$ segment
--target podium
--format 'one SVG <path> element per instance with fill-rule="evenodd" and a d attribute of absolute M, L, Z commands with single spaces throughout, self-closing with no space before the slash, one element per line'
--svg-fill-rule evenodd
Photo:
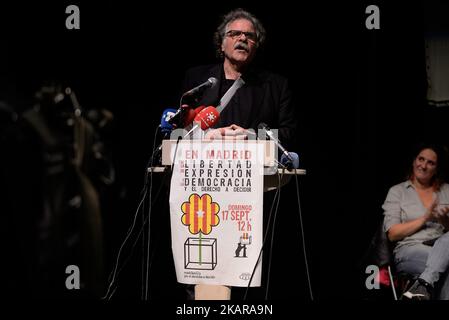
<path fill-rule="evenodd" d="M 274 190 L 288 183 L 291 178 L 295 175 L 305 175 L 307 170 L 301 169 L 294 169 L 290 170 L 277 168 L 277 155 L 274 142 L 270 141 L 264 141 L 248 140 L 236 141 L 225 141 L 225 143 L 244 144 L 251 144 L 253 149 L 261 150 L 263 166 L 264 170 L 263 185 L 263 192 Z M 188 146 L 187 144 L 192 143 L 192 140 L 183 140 L 179 141 L 173 140 L 164 140 L 162 144 L 162 166 L 148 168 L 148 172 L 157 173 L 165 173 L 170 172 L 173 161 L 175 160 L 179 145 L 184 145 L 181 149 L 185 150 Z M 214 284 L 195 284 L 195 300 L 230 300 L 231 290 L 229 286 Z M 222 142 L 219 140 L 203 141 L 206 145 L 209 142 Z M 232 157 L 226 161 L 233 161 Z"/>
<path fill-rule="evenodd" d="M 297 175 L 299 176 L 306 175 L 306 169 L 293 169 L 289 170 L 280 168 L 271 170 L 267 169 L 264 175 L 264 192 L 274 190 L 280 186 L 281 187 L 289 182 L 293 175 Z M 247 143 L 262 144 L 265 151 L 265 155 L 263 160 L 265 168 L 273 168 L 277 167 L 276 158 L 276 146 L 273 141 L 265 140 L 267 141 L 253 140 L 243 140 L 238 143 Z M 176 148 L 177 140 L 163 140 L 162 147 L 162 167 L 154 167 L 155 172 L 163 172 L 171 167 L 174 156 L 174 151 Z M 278 174 L 281 178 L 280 184 L 279 186 Z M 188 141 L 180 141 L 180 143 L 187 142 L 188 144 Z"/>

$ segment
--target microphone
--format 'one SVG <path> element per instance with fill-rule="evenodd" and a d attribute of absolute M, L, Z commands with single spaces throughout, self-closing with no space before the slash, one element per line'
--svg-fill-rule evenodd
<path fill-rule="evenodd" d="M 174 126 L 170 121 L 173 117 L 176 114 L 177 110 L 173 108 L 168 108 L 163 111 L 161 118 L 159 127 L 164 139 L 171 133 L 174 127 Z M 161 152 L 162 148 L 162 142 L 157 149 L 156 148 L 155 155 L 154 154 L 153 157 Z"/>
<path fill-rule="evenodd" d="M 208 106 L 200 111 L 194 118 L 194 122 L 200 123 L 201 129 L 205 130 L 213 126 L 218 122 L 219 116 L 219 112 L 212 106 Z"/>
<path fill-rule="evenodd" d="M 295 161 L 292 155 L 290 155 L 294 153 L 289 153 L 281 144 L 279 140 L 276 138 L 274 134 L 268 126 L 264 123 L 259 123 L 258 128 L 260 131 L 261 129 L 265 131 L 267 136 L 272 140 L 281 151 L 282 153 L 281 160 L 282 162 L 282 156 L 285 156 L 286 160 L 285 161 L 286 163 L 290 162 L 292 165 L 296 162 Z M 298 158 L 298 168 L 299 166 L 299 156 Z"/>
<path fill-rule="evenodd" d="M 210 77 L 207 81 L 192 89 L 183 94 L 183 98 L 185 96 L 192 96 L 203 93 L 207 88 L 211 88 L 215 86 L 218 81 L 215 77 Z"/>
<path fill-rule="evenodd" d="M 206 108 L 206 106 L 200 106 L 194 109 L 188 109 L 186 114 L 184 117 L 184 127 L 185 127 L 189 125 L 193 122 L 196 116 L 197 116 L 199 112 Z"/>
<path fill-rule="evenodd" d="M 280 161 L 281 164 L 289 168 L 290 169 L 295 168 L 293 169 L 298 169 L 299 167 L 299 156 L 297 153 L 293 152 L 288 152 L 288 153 L 293 160 L 292 162 L 285 154 L 282 154 Z"/>
<path fill-rule="evenodd" d="M 170 121 L 173 117 L 176 114 L 177 110 L 173 108 L 168 108 L 164 110 L 162 115 L 161 118 L 160 125 L 161 133 L 165 136 L 166 136 L 172 132 L 174 126 L 173 125 Z"/>
<path fill-rule="evenodd" d="M 188 136 L 195 130 L 199 127 L 203 130 L 205 130 L 213 126 L 218 122 L 219 116 L 219 112 L 212 106 L 208 106 L 200 111 L 195 117 L 194 120 L 196 123 L 193 127 L 184 137 Z"/>
<path fill-rule="evenodd" d="M 178 119 L 181 117 L 181 113 L 182 113 L 186 110 L 190 109 L 191 107 L 188 105 L 184 104 L 179 108 L 178 108 L 174 114 L 168 121 L 171 125 L 176 126 L 178 126 L 180 123 L 181 119 Z"/>
<path fill-rule="evenodd" d="M 177 126 L 181 124 L 186 122 L 182 120 L 183 116 L 183 112 L 192 107 L 187 103 L 188 104 L 183 104 L 182 102 L 185 97 L 192 97 L 197 98 L 195 97 L 203 93 L 206 89 L 214 87 L 217 83 L 218 82 L 217 78 L 213 77 L 210 77 L 207 81 L 192 89 L 184 93 L 181 97 L 180 102 L 181 106 L 180 107 L 175 114 L 171 119 L 169 122 Z M 192 121 L 188 122 L 189 123 Z"/>

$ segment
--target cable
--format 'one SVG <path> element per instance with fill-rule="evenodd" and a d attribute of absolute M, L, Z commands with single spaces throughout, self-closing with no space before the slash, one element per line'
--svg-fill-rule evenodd
<path fill-rule="evenodd" d="M 148 169 L 153 167 L 154 158 L 156 151 L 156 147 L 155 149 L 156 143 L 157 133 L 160 126 L 157 126 L 154 134 L 152 152 L 149 160 L 145 168 L 144 183 L 144 192 L 147 193 L 148 191 L 146 187 L 148 186 L 148 175 L 150 176 L 150 189 L 149 194 L 150 192 L 149 206 L 151 212 L 152 201 L 151 197 L 152 189 L 152 185 L 153 171 L 151 170 L 149 175 L 148 173 Z M 145 252 L 145 234 L 143 234 L 142 243 L 142 250 L 141 255 L 142 253 L 141 276 L 142 282 L 141 299 L 144 300 L 147 294 L 146 285 L 148 285 L 148 281 L 146 277 L 147 276 L 146 272 L 145 257 L 146 257 Z M 145 209 L 145 202 L 142 209 L 142 229 L 145 224 L 146 219 L 145 214 L 146 210 Z M 150 230 L 148 230 L 148 237 L 150 233 Z M 150 241 L 149 238 L 147 240 L 148 243 Z"/>
<path fill-rule="evenodd" d="M 144 300 L 145 294 L 145 286 L 143 285 L 145 282 L 145 265 L 144 261 L 145 253 L 145 235 L 144 233 L 142 237 L 141 254 L 142 258 L 141 265 L 141 284 L 142 282 L 141 289 L 141 300 Z M 136 240 L 135 243 L 136 244 L 140 238 L 146 222 L 145 209 L 145 202 L 143 205 L 141 217 L 142 223 L 142 225 Z M 147 178 L 148 172 L 145 176 L 145 180 Z M 134 245 L 131 249 L 132 252 L 134 248 Z M 145 193 L 147 193 L 147 190 L 145 190 Z M 145 185 L 146 185 L 146 181 L 145 181 Z"/>
<path fill-rule="evenodd" d="M 145 300 L 148 301 L 149 299 L 149 283 L 150 263 L 150 254 L 151 232 L 151 216 L 153 204 L 152 203 L 152 196 L 153 174 L 153 170 L 151 170 L 150 173 L 149 201 L 149 209 L 147 218 L 148 224 L 147 245 L 147 249 L 145 257 L 146 257 L 146 261 L 145 266 L 146 266 L 145 287 Z M 175 151 L 171 168 L 171 172 L 173 172 L 173 168 L 176 160 L 176 156 L 178 148 L 179 142 L 182 139 L 179 136 L 176 143 Z M 152 168 L 154 158 L 152 155 L 151 166 Z M 155 150 L 155 143 L 156 139 L 154 139 L 153 150 Z M 151 261 L 152 264 L 152 258 Z"/>
<path fill-rule="evenodd" d="M 117 274 L 117 270 L 121 254 L 122 251 L 126 243 L 130 237 L 133 231 L 136 224 L 137 219 L 140 208 L 144 202 L 147 194 L 146 190 L 147 188 L 146 182 L 141 192 L 140 193 L 142 197 L 134 216 L 134 218 L 131 226 L 128 230 L 127 234 L 119 249 L 119 250 L 114 268 L 109 277 L 108 277 L 110 282 L 106 293 L 102 298 L 103 299 L 110 299 L 115 291 L 109 295 L 109 293 L 113 285 L 114 285 Z M 154 145 L 155 143 L 156 139 L 157 131 L 155 132 Z M 153 152 L 154 154 L 154 146 L 153 147 Z M 152 154 L 151 158 L 153 158 L 153 154 Z"/>
<path fill-rule="evenodd" d="M 112 278 L 108 287 L 108 289 L 106 293 L 102 298 L 102 299 L 106 299 L 107 298 L 109 300 L 108 296 L 111 288 L 115 281 L 117 270 L 118 265 L 121 253 L 122 250 L 127 241 L 132 233 L 132 231 L 134 228 L 137 218 L 139 210 L 146 196 L 144 194 L 144 196 L 140 202 L 136 211 L 132 225 L 128 231 L 128 232 L 125 238 L 120 247 L 113 272 L 112 273 Z"/>
<path fill-rule="evenodd" d="M 173 159 L 171 167 L 171 172 L 173 172 L 173 170 L 175 163 L 176 156 L 178 148 L 179 142 L 182 138 L 183 137 L 179 136 L 178 137 L 176 144 L 175 151 L 173 157 Z"/>
<path fill-rule="evenodd" d="M 268 220 L 267 225 L 267 229 L 266 229 L 263 241 L 262 246 L 259 252 L 258 258 L 253 269 L 247 288 L 246 288 L 243 300 L 247 299 L 248 292 L 257 267 L 260 261 L 261 257 L 268 235 L 270 227 L 270 223 L 272 218 L 272 214 L 275 202 L 280 192 L 280 182 L 279 173 L 276 169 L 278 176 L 278 187 L 273 198 L 272 205 L 270 211 Z"/>
<path fill-rule="evenodd" d="M 296 192 L 298 204 L 298 212 L 300 221 L 300 225 L 302 240 L 303 252 L 306 270 L 307 280 L 309 292 L 311 300 L 312 301 L 314 301 L 312 288 L 309 270 L 308 261 L 307 257 L 305 241 L 303 223 L 301 207 L 300 201 L 299 190 L 299 185 L 298 178 L 295 171 L 294 177 L 295 175 L 296 188 Z"/>
<path fill-rule="evenodd" d="M 116 273 L 116 278 L 119 278 L 118 277 L 127 264 L 131 258 L 134 252 L 134 250 L 144 230 L 144 228 L 148 220 L 146 216 L 145 219 L 134 242 L 128 255 L 125 259 L 122 265 L 118 271 Z M 164 185 L 165 179 L 167 176 L 166 174 L 155 196 L 156 201 L 157 200 L 162 190 Z M 109 299 L 112 297 L 116 290 L 118 286 L 118 283 L 117 285 L 114 289 L 114 291 L 110 294 Z M 150 261 L 150 265 L 151 267 L 152 260 Z M 112 275 L 112 272 L 109 278 L 110 279 Z M 144 296 L 142 294 L 142 300 Z"/>
<path fill-rule="evenodd" d="M 276 220 L 279 206 L 281 193 L 279 191 L 279 194 L 276 203 L 276 208 L 274 212 L 273 221 L 272 231 L 271 238 L 268 260 L 267 282 L 265 296 L 265 300 L 268 300 L 268 296 L 270 281 L 271 268 L 272 260 L 273 249 L 274 239 Z M 278 188 L 281 189 L 281 182 L 284 172 L 285 169 L 283 169 L 282 173 L 279 178 L 279 181 Z"/>
<path fill-rule="evenodd" d="M 153 170 L 150 170 L 150 178 L 149 197 L 149 201 L 148 222 L 147 247 L 146 258 L 147 259 L 146 264 L 146 283 L 145 300 L 147 301 L 149 297 L 149 261 L 150 241 L 151 223 L 152 201 L 152 196 L 153 174 Z M 153 168 L 154 155 L 154 151 L 156 147 L 156 138 L 155 136 L 153 143 L 153 154 L 151 158 L 150 168 Z"/>

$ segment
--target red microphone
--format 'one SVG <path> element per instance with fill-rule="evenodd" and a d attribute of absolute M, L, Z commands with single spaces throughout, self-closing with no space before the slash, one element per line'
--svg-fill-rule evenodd
<path fill-rule="evenodd" d="M 194 121 L 200 124 L 202 130 L 205 130 L 215 125 L 218 121 L 219 117 L 219 113 L 216 109 L 216 108 L 212 106 L 209 106 L 203 109 L 195 116 Z"/>
<path fill-rule="evenodd" d="M 188 109 L 188 110 L 184 118 L 184 128 L 192 123 L 199 112 L 206 108 L 206 106 L 200 106 L 194 109 Z"/>
<path fill-rule="evenodd" d="M 209 106 L 203 109 L 195 116 L 194 121 L 196 123 L 193 127 L 184 137 L 186 137 L 192 133 L 192 132 L 200 126 L 202 130 L 205 130 L 213 126 L 217 123 L 219 118 L 219 113 L 214 106 Z"/>

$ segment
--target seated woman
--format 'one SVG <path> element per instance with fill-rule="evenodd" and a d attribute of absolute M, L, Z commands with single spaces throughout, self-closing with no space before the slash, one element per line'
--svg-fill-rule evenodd
<path fill-rule="evenodd" d="M 394 259 L 398 272 L 410 274 L 418 277 L 417 280 L 403 296 L 405 298 L 419 300 L 427 300 L 434 299 L 449 300 L 449 232 L 449 185 L 443 181 L 444 173 L 443 167 L 446 161 L 444 149 L 433 145 L 422 145 L 415 156 L 406 181 L 392 187 L 389 191 L 383 207 L 384 211 L 384 228 L 390 241 L 395 242 Z"/>

